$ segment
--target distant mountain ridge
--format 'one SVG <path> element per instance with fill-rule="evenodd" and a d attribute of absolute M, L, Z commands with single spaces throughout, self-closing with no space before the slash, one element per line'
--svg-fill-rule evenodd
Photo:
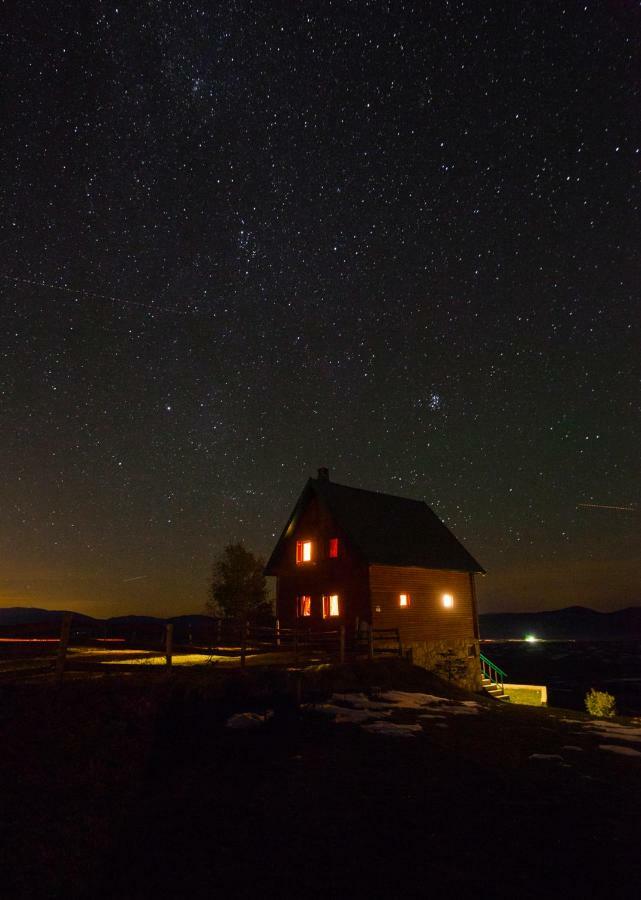
<path fill-rule="evenodd" d="M 522 639 L 527 635 L 549 640 L 592 640 L 641 639 L 641 606 L 630 607 L 607 613 L 580 606 L 573 606 L 557 610 L 529 613 L 488 613 L 479 615 L 479 622 L 481 638 L 499 640 Z"/>
<path fill-rule="evenodd" d="M 177 641 L 208 639 L 217 622 L 209 616 L 198 614 L 177 616 L 166 619 L 158 617 L 142 615 L 118 616 L 105 619 L 100 619 L 71 611 L 73 615 L 72 624 L 72 633 L 81 638 L 115 638 L 155 640 L 162 637 L 166 623 L 173 623 L 175 637 Z M 33 607 L 9 607 L 0 609 L 0 636 L 9 637 L 53 637 L 59 634 L 65 610 L 47 610 Z"/>
<path fill-rule="evenodd" d="M 586 640 L 641 639 L 641 606 L 628 607 L 614 612 L 606 613 L 580 606 L 574 606 L 551 611 L 515 613 L 486 613 L 479 616 L 481 638 L 499 640 L 522 639 L 529 634 L 548 640 Z M 91 635 L 127 637 L 160 634 L 166 622 L 174 622 L 177 640 L 181 634 L 196 634 L 210 629 L 213 624 L 212 618 L 201 614 L 181 615 L 164 619 L 159 617 L 140 615 L 119 616 L 101 619 L 74 612 L 73 624 L 74 630 Z M 0 608 L 0 634 L 58 634 L 64 611 L 24 607 Z"/>

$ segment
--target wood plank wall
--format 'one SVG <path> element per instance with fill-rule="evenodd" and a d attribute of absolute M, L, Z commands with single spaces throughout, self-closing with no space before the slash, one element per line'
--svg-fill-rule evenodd
<path fill-rule="evenodd" d="M 416 641 L 475 639 L 476 629 L 472 579 L 468 573 L 442 571 L 413 567 L 401 567 L 373 565 L 369 568 L 370 580 L 370 594 L 374 628 L 399 628 L 402 642 L 407 644 Z M 400 608 L 399 603 L 399 593 L 409 593 L 411 600 L 410 608 Z M 452 594 L 455 605 L 450 609 L 443 607 L 442 594 Z"/>
<path fill-rule="evenodd" d="M 344 624 L 351 635 L 357 620 L 369 620 L 368 567 L 352 549 L 342 530 L 334 521 L 327 508 L 314 497 L 284 540 L 285 551 L 277 566 L 277 616 L 282 626 L 292 627 L 296 625 L 304 628 L 333 630 Z M 339 618 L 322 619 L 321 598 L 324 594 L 339 594 L 342 612 Z M 296 540 L 314 540 L 315 555 L 312 563 L 296 564 Z M 296 613 L 296 597 L 305 594 L 312 598 L 312 616 L 298 619 Z M 335 559 L 328 558 L 328 544 L 331 537 L 339 537 L 339 557 Z"/>

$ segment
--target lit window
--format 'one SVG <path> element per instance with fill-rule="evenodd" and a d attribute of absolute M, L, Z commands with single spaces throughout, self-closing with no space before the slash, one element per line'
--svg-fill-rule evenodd
<path fill-rule="evenodd" d="M 442 599 L 443 606 L 446 608 L 453 608 L 454 602 L 454 597 L 450 594 L 443 594 Z"/>
<path fill-rule="evenodd" d="M 335 595 L 323 595 L 323 618 L 336 617 L 340 616 L 340 604 L 338 595 L 334 594 Z"/>
<path fill-rule="evenodd" d="M 402 608 L 406 608 L 410 606 L 410 595 L 402 592 L 399 596 L 399 606 Z"/>
<path fill-rule="evenodd" d="M 298 598 L 298 612 L 299 616 L 304 617 L 311 616 L 311 596 L 303 595 Z"/>
<path fill-rule="evenodd" d="M 338 553 L 339 543 L 338 538 L 331 538 L 329 541 L 329 558 L 338 558 Z"/>
<path fill-rule="evenodd" d="M 312 559 L 312 552 L 313 546 L 311 541 L 296 541 L 296 562 L 300 564 L 301 563 L 310 562 Z"/>

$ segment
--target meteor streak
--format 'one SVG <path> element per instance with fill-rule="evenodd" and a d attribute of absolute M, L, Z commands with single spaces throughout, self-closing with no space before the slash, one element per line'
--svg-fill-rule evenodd
<path fill-rule="evenodd" d="M 19 284 L 25 284 L 63 292 L 71 295 L 102 299 L 113 303 L 126 305 L 150 310 L 154 312 L 170 312 L 182 315 L 199 314 L 200 310 L 192 308 L 184 309 L 166 305 L 147 303 L 99 293 L 83 288 L 72 288 L 66 285 L 58 285 L 42 281 L 12 276 L 0 273 L 0 278 Z"/>
<path fill-rule="evenodd" d="M 627 506 L 607 505 L 591 503 L 579 503 L 576 508 L 589 508 L 608 509 L 615 510 L 628 511 L 635 512 L 635 506 Z"/>

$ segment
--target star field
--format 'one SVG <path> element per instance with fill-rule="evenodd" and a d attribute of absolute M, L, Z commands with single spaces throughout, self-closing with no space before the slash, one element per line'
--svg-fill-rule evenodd
<path fill-rule="evenodd" d="M 1 52 L 3 103 L 0 244 L 1 604 L 64 607 L 96 615 L 201 611 L 211 560 L 231 538 L 267 554 L 308 475 L 324 464 L 339 482 L 425 499 L 489 571 L 479 588 L 482 611 L 587 604 L 612 609 L 641 601 L 638 500 L 641 394 L 639 272 L 639 8 L 631 3 L 224 2 L 200 5 L 162 0 L 120 5 L 89 1 L 8 3 Z M 632 507 L 632 511 L 577 507 L 581 502 Z"/>

